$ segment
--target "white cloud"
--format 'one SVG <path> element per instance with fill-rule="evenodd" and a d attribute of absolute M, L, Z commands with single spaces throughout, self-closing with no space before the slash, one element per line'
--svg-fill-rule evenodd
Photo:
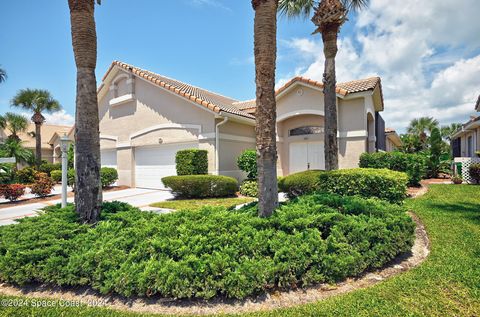
<path fill-rule="evenodd" d="M 75 120 L 73 116 L 65 111 L 66 110 L 61 110 L 50 114 L 46 113 L 44 115 L 47 124 L 56 125 L 65 125 L 70 126 L 74 124 Z"/>
<path fill-rule="evenodd" d="M 225 5 L 222 0 L 192 0 L 191 3 L 192 4 L 196 6 L 207 6 L 220 8 L 228 11 L 232 11 L 231 8 Z"/>
<path fill-rule="evenodd" d="M 387 125 L 402 131 L 412 118 L 426 115 L 435 117 L 445 124 L 458 121 L 463 122 L 468 120 L 468 115 L 474 113 L 474 103 L 480 91 L 480 56 L 472 53 L 480 51 L 480 21 L 476 16 L 480 9 L 480 0 L 456 0 L 453 7 L 452 0 L 421 1 L 415 0 L 371 0 L 369 8 L 359 14 L 354 30 L 351 34 L 342 34 L 342 38 L 339 42 L 339 52 L 337 56 L 337 80 L 340 82 L 377 75 L 381 77 L 385 100 L 385 110 L 383 114 Z M 298 60 L 296 67 L 298 74 L 317 80 L 322 80 L 324 60 L 322 40 L 318 36 L 292 39 L 283 42 L 287 50 L 292 50 Z M 279 83 L 289 80 L 281 77 Z"/>

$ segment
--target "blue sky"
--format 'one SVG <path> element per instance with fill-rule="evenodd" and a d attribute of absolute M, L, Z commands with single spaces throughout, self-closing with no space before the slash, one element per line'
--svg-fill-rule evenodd
<path fill-rule="evenodd" d="M 339 82 L 374 75 L 382 76 L 386 106 L 384 114 L 387 124 L 401 130 L 412 117 L 423 115 L 435 115 L 441 122 L 466 121 L 473 112 L 473 101 L 480 92 L 480 23 L 473 13 L 480 11 L 480 0 L 440 0 L 418 4 L 417 0 L 372 0 L 369 8 L 350 20 L 342 30 L 337 64 Z M 119 60 L 223 94 L 239 99 L 254 98 L 253 32 L 253 12 L 249 0 L 136 0 L 103 0 L 102 5 L 96 7 L 98 46 L 97 80 L 99 81 L 113 60 Z M 0 64 L 8 71 L 8 81 L 0 85 L 0 113 L 11 110 L 8 102 L 20 88 L 41 88 L 50 90 L 63 106 L 66 111 L 46 118 L 49 123 L 72 123 L 75 100 L 75 69 L 71 45 L 69 15 L 67 0 L 18 0 L 1 2 L 0 37 Z M 304 75 L 320 81 L 323 70 L 323 56 L 320 36 L 310 36 L 313 26 L 309 20 L 288 20 L 282 16 L 279 20 L 277 80 L 280 84 L 295 75 Z M 456 12 L 449 9 L 448 4 L 456 6 Z"/>

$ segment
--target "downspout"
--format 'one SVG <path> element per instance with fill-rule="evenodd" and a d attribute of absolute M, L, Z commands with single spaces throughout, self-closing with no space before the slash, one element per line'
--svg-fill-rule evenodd
<path fill-rule="evenodd" d="M 215 174 L 218 175 L 219 175 L 219 127 L 227 122 L 229 118 L 224 116 L 223 121 L 222 121 L 216 124 L 215 129 Z"/>

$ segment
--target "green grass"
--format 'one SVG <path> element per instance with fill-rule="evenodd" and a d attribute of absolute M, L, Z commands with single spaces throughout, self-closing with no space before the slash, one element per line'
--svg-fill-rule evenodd
<path fill-rule="evenodd" d="M 480 312 L 480 186 L 458 185 L 433 185 L 426 196 L 405 202 L 407 206 L 418 214 L 426 226 L 432 246 L 432 251 L 428 259 L 417 268 L 372 287 L 311 304 L 292 308 L 260 313 L 246 314 L 245 316 L 389 316 L 478 316 Z M 9 308 L 1 307 L 0 316 L 138 316 L 132 313 L 121 313 L 101 308 Z M 0 299 L 13 298 L 0 295 Z"/>
<path fill-rule="evenodd" d="M 182 199 L 167 201 L 160 202 L 151 204 L 150 206 L 154 207 L 171 209 L 180 210 L 185 209 L 194 210 L 206 206 L 221 207 L 232 208 L 238 205 L 247 203 L 251 202 L 255 200 L 254 198 L 244 197 L 232 197 L 228 198 L 218 198 L 196 199 Z"/>

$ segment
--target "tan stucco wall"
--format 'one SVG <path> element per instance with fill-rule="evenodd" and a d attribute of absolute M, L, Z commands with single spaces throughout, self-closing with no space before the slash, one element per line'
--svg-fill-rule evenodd
<path fill-rule="evenodd" d="M 342 132 L 349 131 L 364 131 L 367 129 L 366 120 L 366 111 L 364 101 L 365 103 L 365 98 L 355 98 L 357 99 L 343 100 L 339 99 L 338 106 L 338 131 Z"/>
<path fill-rule="evenodd" d="M 282 95 L 277 99 L 277 118 L 281 118 L 285 115 L 289 113 L 301 112 L 307 110 L 324 111 L 324 106 L 323 93 L 319 90 L 311 88 L 306 86 L 301 85 L 297 85 Z"/>
<path fill-rule="evenodd" d="M 339 169 L 353 168 L 358 167 L 359 163 L 360 155 L 365 152 L 366 144 L 366 139 L 363 137 L 359 137 L 355 138 L 341 138 L 338 140 L 339 154 Z"/>

